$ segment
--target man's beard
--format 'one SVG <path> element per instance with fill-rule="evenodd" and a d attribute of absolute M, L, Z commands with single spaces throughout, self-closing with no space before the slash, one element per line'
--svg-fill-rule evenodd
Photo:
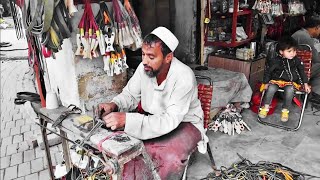
<path fill-rule="evenodd" d="M 156 77 L 159 73 L 160 70 L 154 70 L 152 67 L 144 65 L 146 66 L 144 67 L 147 67 L 151 69 L 151 70 L 146 71 L 145 69 L 144 71 L 148 77 L 149 76 L 151 78 Z"/>

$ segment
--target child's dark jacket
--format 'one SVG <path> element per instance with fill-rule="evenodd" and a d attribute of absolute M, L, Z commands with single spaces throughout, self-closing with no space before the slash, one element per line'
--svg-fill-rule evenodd
<path fill-rule="evenodd" d="M 289 59 L 281 57 L 282 56 L 277 56 L 277 57 L 273 59 L 269 59 L 266 64 L 266 67 L 264 76 L 263 83 L 267 83 L 271 80 L 283 80 L 289 82 L 295 82 L 299 84 L 308 82 L 308 79 L 304 71 L 304 66 L 300 59 L 296 57 L 292 58 L 294 59 Z M 300 77 L 302 82 L 300 82 L 299 77 L 300 74 Z"/>

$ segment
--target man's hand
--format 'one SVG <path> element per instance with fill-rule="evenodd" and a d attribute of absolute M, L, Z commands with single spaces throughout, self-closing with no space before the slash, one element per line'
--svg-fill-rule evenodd
<path fill-rule="evenodd" d="M 126 122 L 126 113 L 122 112 L 113 112 L 103 117 L 104 122 L 105 120 L 106 126 L 107 127 L 111 128 L 111 130 L 114 130 L 119 129 L 124 127 Z"/>
<path fill-rule="evenodd" d="M 112 102 L 110 103 L 100 103 L 98 106 L 98 113 L 99 117 L 103 118 L 103 117 L 112 112 L 116 111 L 118 108 L 116 104 Z"/>
<path fill-rule="evenodd" d="M 311 91 L 311 86 L 306 83 L 305 82 L 304 87 L 305 91 L 309 94 Z"/>

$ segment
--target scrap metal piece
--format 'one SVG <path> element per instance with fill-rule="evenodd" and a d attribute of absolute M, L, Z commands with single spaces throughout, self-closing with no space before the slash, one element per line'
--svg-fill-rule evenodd
<path fill-rule="evenodd" d="M 62 121 L 68 117 L 69 115 L 74 114 L 78 114 L 82 113 L 82 110 L 76 106 L 72 104 L 68 106 L 68 110 L 62 113 L 58 118 L 52 125 L 53 128 L 57 127 L 58 125 L 62 123 Z"/>

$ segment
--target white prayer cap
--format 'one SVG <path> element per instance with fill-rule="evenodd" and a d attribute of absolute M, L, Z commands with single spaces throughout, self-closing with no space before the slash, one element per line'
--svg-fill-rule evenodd
<path fill-rule="evenodd" d="M 171 31 L 164 27 L 160 27 L 162 26 L 158 27 L 150 33 L 155 35 L 163 41 L 169 48 L 172 52 L 175 50 L 179 43 L 178 39 L 176 37 Z"/>

